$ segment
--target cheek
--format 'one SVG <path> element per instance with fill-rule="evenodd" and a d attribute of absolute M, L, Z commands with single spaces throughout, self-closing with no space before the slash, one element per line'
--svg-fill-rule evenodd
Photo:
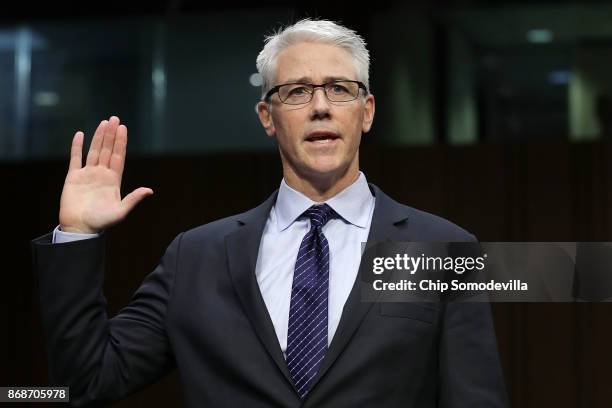
<path fill-rule="evenodd" d="M 300 145 L 296 142 L 295 131 L 291 126 L 284 122 L 283 125 L 276 126 L 275 137 L 277 143 L 282 151 L 287 155 L 295 155 L 300 149 Z"/>
<path fill-rule="evenodd" d="M 276 115 L 273 116 L 276 130 L 282 133 L 286 137 L 291 136 L 295 131 L 295 127 L 298 122 L 298 118 L 294 117 L 297 116 L 292 112 L 286 112 L 276 112 Z"/>
<path fill-rule="evenodd" d="M 363 123 L 364 115 L 362 110 L 358 110 L 351 115 L 351 119 L 347 121 L 345 129 L 350 133 L 352 140 L 360 138 L 363 128 Z"/>

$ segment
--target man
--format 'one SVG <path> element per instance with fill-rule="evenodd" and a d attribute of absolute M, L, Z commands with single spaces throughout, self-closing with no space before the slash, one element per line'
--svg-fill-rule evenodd
<path fill-rule="evenodd" d="M 376 107 L 368 85 L 369 56 L 363 40 L 351 30 L 329 21 L 303 20 L 269 37 L 256 62 L 263 79 L 262 100 L 256 107 L 266 134 L 277 141 L 284 173 L 280 188 L 255 209 L 184 232 L 171 243 L 157 268 L 147 277 L 129 305 L 113 318 L 107 320 L 102 293 L 104 243 L 102 231 L 125 217 L 136 204 L 153 191 L 142 186 L 121 200 L 120 189 L 128 132 L 115 116 L 99 124 L 83 167 L 81 156 L 84 135 L 78 131 L 73 140 L 70 164 L 61 199 L 60 225 L 56 231 L 34 241 L 35 264 L 39 270 L 43 319 L 47 336 L 52 378 L 57 384 L 70 385 L 74 404 L 116 400 L 152 382 L 177 366 L 183 383 L 188 406 L 275 407 L 504 407 L 505 392 L 487 303 L 446 304 L 390 303 L 361 302 L 357 274 L 363 241 L 474 241 L 475 237 L 445 220 L 397 203 L 367 181 L 359 169 L 359 147 L 361 134 L 369 131 Z"/>

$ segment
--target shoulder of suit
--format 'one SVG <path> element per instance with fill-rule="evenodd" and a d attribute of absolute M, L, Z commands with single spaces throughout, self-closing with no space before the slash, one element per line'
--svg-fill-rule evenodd
<path fill-rule="evenodd" d="M 278 190 L 276 190 L 264 201 L 257 206 L 241 213 L 219 219 L 199 226 L 191 229 L 183 233 L 183 239 L 199 241 L 203 239 L 210 241 L 212 238 L 213 242 L 222 242 L 226 236 L 242 226 L 245 222 L 258 222 L 267 219 L 270 209 L 275 201 Z"/>
<path fill-rule="evenodd" d="M 431 241 L 435 240 L 451 242 L 476 241 L 476 238 L 472 233 L 452 222 L 440 216 L 410 207 L 406 206 L 408 210 L 411 214 L 409 224 L 421 236 L 423 241 Z"/>
<path fill-rule="evenodd" d="M 404 227 L 409 229 L 411 238 L 416 241 L 436 241 L 453 242 L 476 241 L 476 237 L 473 234 L 449 220 L 437 215 L 406 205 L 398 202 L 391 198 L 394 204 L 405 216 Z"/>
<path fill-rule="evenodd" d="M 183 240 L 188 240 L 211 239 L 211 238 L 222 239 L 227 235 L 232 232 L 240 226 L 240 219 L 243 213 L 226 217 L 206 223 L 188 230 L 183 233 Z"/>

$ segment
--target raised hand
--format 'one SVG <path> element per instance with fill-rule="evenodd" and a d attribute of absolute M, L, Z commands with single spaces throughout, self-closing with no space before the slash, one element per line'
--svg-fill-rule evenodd
<path fill-rule="evenodd" d="M 70 162 L 61 197 L 59 219 L 61 230 L 67 232 L 96 233 L 120 221 L 144 198 L 154 193 L 150 188 L 140 187 L 133 191 L 122 199 L 120 189 L 125 160 L 127 143 L 127 127 L 120 124 L 119 118 L 112 116 L 108 121 L 104 120 L 99 125 L 94 134 L 86 160 L 86 164 L 82 167 L 82 153 L 84 134 L 80 131 L 76 133 L 72 141 Z"/>

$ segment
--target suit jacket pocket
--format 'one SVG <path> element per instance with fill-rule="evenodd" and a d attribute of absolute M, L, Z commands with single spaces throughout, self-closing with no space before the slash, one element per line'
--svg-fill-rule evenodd
<path fill-rule="evenodd" d="M 408 318 L 428 323 L 433 323 L 436 317 L 438 310 L 437 305 L 433 304 L 422 304 L 418 302 L 381 302 L 379 305 L 379 313 L 383 316 L 404 318 Z"/>

